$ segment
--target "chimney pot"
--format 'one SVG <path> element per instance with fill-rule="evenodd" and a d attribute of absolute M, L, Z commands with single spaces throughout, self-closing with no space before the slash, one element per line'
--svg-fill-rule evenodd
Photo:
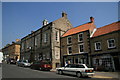
<path fill-rule="evenodd" d="M 62 17 L 66 17 L 67 19 L 67 14 L 64 12 L 62 12 Z"/>

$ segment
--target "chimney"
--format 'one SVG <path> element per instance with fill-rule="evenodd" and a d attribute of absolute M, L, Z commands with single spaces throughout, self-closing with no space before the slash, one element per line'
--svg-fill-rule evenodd
<path fill-rule="evenodd" d="M 34 31 L 31 31 L 32 34 Z"/>
<path fill-rule="evenodd" d="M 47 25 L 48 23 L 49 22 L 45 19 L 44 21 L 43 19 L 43 26 Z"/>
<path fill-rule="evenodd" d="M 62 17 L 63 17 L 67 18 L 67 14 L 64 12 L 62 12 Z"/>
<path fill-rule="evenodd" d="M 90 17 L 90 21 L 94 23 L 94 18 L 92 17 Z"/>
<path fill-rule="evenodd" d="M 16 42 L 20 41 L 20 39 L 16 39 Z"/>

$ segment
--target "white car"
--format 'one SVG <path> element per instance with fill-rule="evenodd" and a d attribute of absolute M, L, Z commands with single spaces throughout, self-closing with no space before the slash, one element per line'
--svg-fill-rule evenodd
<path fill-rule="evenodd" d="M 31 63 L 27 60 L 22 60 L 24 61 L 18 60 L 20 61 L 17 61 L 16 65 L 23 67 L 30 67 L 31 65 Z"/>
<path fill-rule="evenodd" d="M 83 77 L 87 76 L 85 77 L 91 76 L 95 75 L 94 74 L 93 68 L 89 68 L 84 64 L 67 64 L 69 65 L 64 66 L 66 67 L 56 68 L 57 73 L 59 74 L 63 74 L 63 73 L 76 75 L 78 77 Z"/>

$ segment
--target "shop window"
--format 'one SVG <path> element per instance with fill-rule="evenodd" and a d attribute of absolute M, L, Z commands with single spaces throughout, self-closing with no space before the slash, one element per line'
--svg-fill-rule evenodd
<path fill-rule="evenodd" d="M 101 42 L 96 42 L 95 45 L 95 50 L 101 50 Z"/>
<path fill-rule="evenodd" d="M 109 39 L 108 41 L 107 39 L 108 47 L 109 48 L 115 48 L 116 47 L 115 44 L 115 39 Z"/>

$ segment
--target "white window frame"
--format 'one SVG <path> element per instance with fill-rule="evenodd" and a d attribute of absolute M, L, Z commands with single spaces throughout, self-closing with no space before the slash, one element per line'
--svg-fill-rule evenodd
<path fill-rule="evenodd" d="M 95 46 L 95 50 L 101 50 L 101 42 L 96 42 L 94 44 Z M 97 43 L 100 43 L 100 49 L 97 49 Z"/>
<path fill-rule="evenodd" d="M 108 48 L 115 48 L 116 47 L 115 44 L 115 39 L 109 39 L 107 40 Z M 110 45 L 109 40 L 114 40 L 114 46 L 110 47 L 109 45 L 109 43 Z"/>
<path fill-rule="evenodd" d="M 82 39 L 85 39 L 83 37 L 83 33 L 79 33 L 78 35 L 78 42 L 83 42 L 83 40 L 80 41 L 80 36 L 79 35 L 82 34 Z"/>
<path fill-rule="evenodd" d="M 73 37 L 69 36 L 67 38 L 67 44 L 72 44 L 72 38 Z M 71 43 L 69 43 L 68 38 L 71 38 Z"/>
<path fill-rule="evenodd" d="M 80 44 L 78 44 L 79 53 L 84 53 L 84 43 Z M 83 45 L 83 52 L 80 52 L 80 45 Z"/>
<path fill-rule="evenodd" d="M 72 54 L 73 53 L 69 53 L 69 47 L 71 47 L 71 52 L 72 50 L 72 46 L 68 46 L 67 48 L 67 52 L 68 54 Z"/>

